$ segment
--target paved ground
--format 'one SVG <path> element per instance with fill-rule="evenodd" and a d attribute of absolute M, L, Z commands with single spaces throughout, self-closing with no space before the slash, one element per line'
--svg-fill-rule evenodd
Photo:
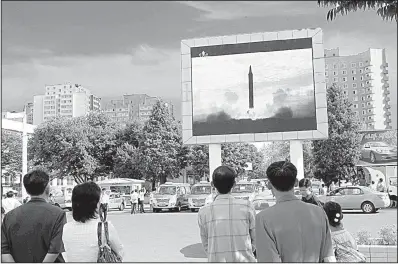
<path fill-rule="evenodd" d="M 197 213 L 186 211 L 179 213 L 171 213 L 167 212 L 130 215 L 127 209 L 123 212 L 115 211 L 111 211 L 109 215 L 109 219 L 115 226 L 126 249 L 125 262 L 206 262 L 206 257 L 201 246 L 197 223 Z M 346 212 L 343 221 L 345 228 L 354 234 L 361 229 L 365 229 L 370 231 L 375 237 L 380 227 L 387 225 L 397 224 L 397 209 L 386 209 L 374 214 L 366 215 L 359 212 Z M 72 220 L 70 212 L 68 214 L 68 221 Z"/>

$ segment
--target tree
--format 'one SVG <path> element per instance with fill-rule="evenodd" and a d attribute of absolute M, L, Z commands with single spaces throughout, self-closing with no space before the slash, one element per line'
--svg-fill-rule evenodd
<path fill-rule="evenodd" d="M 208 145 L 192 145 L 194 146 L 190 146 L 190 149 L 188 162 L 191 166 L 194 172 L 196 172 L 199 177 L 195 180 L 200 180 L 200 178 L 204 176 L 209 175 L 209 150 Z"/>
<path fill-rule="evenodd" d="M 1 161 L 2 177 L 11 177 L 11 182 L 13 182 L 17 177 L 21 177 L 22 173 L 22 137 L 20 133 L 8 132 L 3 131 L 1 138 Z"/>
<path fill-rule="evenodd" d="M 327 20 L 333 20 L 339 12 L 341 15 L 345 15 L 349 12 L 356 11 L 361 9 L 366 10 L 377 10 L 377 14 L 382 17 L 383 20 L 391 20 L 391 22 L 394 18 L 397 22 L 397 9 L 398 7 L 397 0 L 373 1 L 352 0 L 336 1 L 324 1 L 318 0 L 318 5 L 323 7 L 334 6 L 333 8 L 328 11 L 327 16 Z"/>
<path fill-rule="evenodd" d="M 166 104 L 162 100 L 158 100 L 154 106 L 150 118 L 145 124 L 143 130 L 143 139 L 140 147 L 142 158 L 141 162 L 143 170 L 144 176 L 147 180 L 151 181 L 154 188 L 156 182 L 164 183 L 167 177 L 173 178 L 179 175 L 180 169 L 180 161 L 178 156 L 181 150 L 182 144 L 182 138 L 179 132 L 178 124 L 170 112 Z"/>
<path fill-rule="evenodd" d="M 222 164 L 227 165 L 233 167 L 237 171 L 238 175 L 245 173 L 246 163 L 252 163 L 253 169 L 251 174 L 257 171 L 262 160 L 261 154 L 257 152 L 257 148 L 253 145 L 248 143 L 226 143 L 222 145 Z"/>
<path fill-rule="evenodd" d="M 333 180 L 340 178 L 348 178 L 347 169 L 356 164 L 360 156 L 360 143 L 359 124 L 358 119 L 352 110 L 352 103 L 347 100 L 344 96 L 341 88 L 334 85 L 327 89 L 327 106 L 329 129 L 329 138 L 325 140 L 315 140 L 313 143 L 313 156 L 316 169 L 315 176 L 318 178 L 323 179 L 326 184 Z"/>

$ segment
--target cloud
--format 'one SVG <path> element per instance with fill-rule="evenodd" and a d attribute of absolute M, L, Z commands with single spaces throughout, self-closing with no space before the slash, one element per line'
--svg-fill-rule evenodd
<path fill-rule="evenodd" d="M 141 65 L 143 64 L 148 65 L 152 65 L 160 62 L 167 59 L 173 51 L 160 49 L 157 49 L 145 44 L 141 45 L 140 44 L 137 48 L 133 49 L 132 56 L 132 63 L 134 64 Z"/>
<path fill-rule="evenodd" d="M 256 17 L 273 16 L 286 14 L 291 16 L 296 15 L 301 15 L 313 13 L 313 10 L 309 9 L 310 5 L 304 1 L 305 2 L 273 1 L 256 2 L 250 1 L 233 1 L 229 2 L 209 1 L 204 2 L 196 1 L 177 1 L 178 3 L 189 6 L 202 12 L 202 15 L 196 19 L 200 21 L 219 20 L 230 20 L 251 17 Z"/>

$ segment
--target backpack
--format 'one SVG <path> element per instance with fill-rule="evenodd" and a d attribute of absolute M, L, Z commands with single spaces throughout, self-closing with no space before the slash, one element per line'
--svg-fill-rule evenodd
<path fill-rule="evenodd" d="M 98 225 L 97 230 L 98 238 L 99 252 L 97 260 L 97 263 L 117 263 L 122 262 L 122 259 L 114 252 L 110 246 L 109 241 L 109 239 L 108 222 L 104 221 L 106 222 L 99 222 Z M 104 224 L 105 238 L 105 243 L 102 243 L 102 224 Z"/>
<path fill-rule="evenodd" d="M 366 257 L 361 253 L 353 248 L 348 246 L 344 246 L 340 244 L 336 243 L 335 246 L 336 246 L 335 251 L 336 261 L 338 262 L 351 263 L 349 262 L 361 263 L 365 263 L 366 261 Z"/>

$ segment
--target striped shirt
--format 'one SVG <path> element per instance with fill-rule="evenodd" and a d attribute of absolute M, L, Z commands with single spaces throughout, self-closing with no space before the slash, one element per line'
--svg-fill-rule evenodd
<path fill-rule="evenodd" d="M 198 221 L 202 243 L 205 251 L 208 257 L 208 262 L 256 262 L 253 252 L 255 249 L 255 211 L 252 205 L 249 201 L 236 199 L 229 194 L 216 196 L 214 202 L 201 208 L 198 215 Z"/>

